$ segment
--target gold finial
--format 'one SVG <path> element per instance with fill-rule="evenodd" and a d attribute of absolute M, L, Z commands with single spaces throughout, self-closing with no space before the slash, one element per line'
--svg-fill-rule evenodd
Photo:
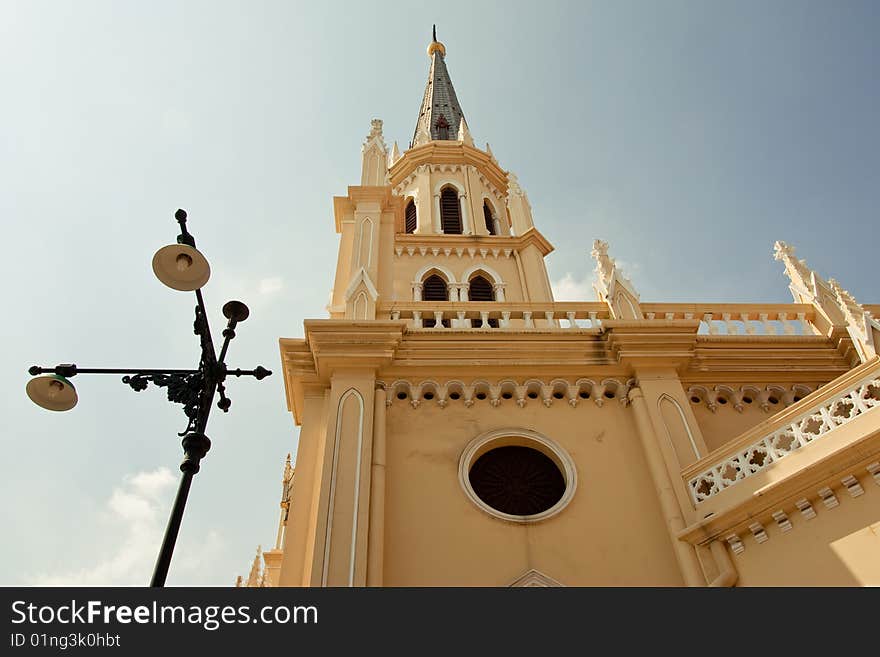
<path fill-rule="evenodd" d="M 445 57 L 446 51 L 445 45 L 437 41 L 436 34 L 436 25 L 433 25 L 432 34 L 432 41 L 429 45 L 427 49 L 427 53 L 429 57 L 433 56 L 434 52 L 440 52 L 441 56 Z"/>

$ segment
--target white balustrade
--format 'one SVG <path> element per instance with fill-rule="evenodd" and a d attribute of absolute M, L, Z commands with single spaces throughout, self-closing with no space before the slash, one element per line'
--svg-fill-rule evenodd
<path fill-rule="evenodd" d="M 814 405 L 790 422 L 776 429 L 730 457 L 689 479 L 688 486 L 695 502 L 700 503 L 785 457 L 795 451 L 821 438 L 831 431 L 880 406 L 880 380 L 875 373 L 842 393 Z"/>
<path fill-rule="evenodd" d="M 490 320 L 500 328 L 512 330 L 533 329 L 579 330 L 584 329 L 603 330 L 603 320 L 611 318 L 606 304 L 591 302 L 579 304 L 567 302 L 557 303 L 479 302 L 450 300 L 439 305 L 426 301 L 388 304 L 379 310 L 388 318 L 410 320 L 410 328 L 423 328 L 422 316 L 433 317 L 435 321 L 433 328 L 441 328 L 444 316 L 448 327 L 457 329 L 476 328 L 488 328 Z M 693 310 L 685 310 L 687 304 L 649 304 L 644 313 L 645 322 L 700 319 L 699 333 L 721 338 L 725 336 L 812 336 L 818 333 L 812 323 L 812 312 L 807 312 L 801 304 L 777 305 L 778 311 L 765 311 L 769 304 L 749 307 L 745 304 L 719 305 L 716 312 L 709 304 L 690 306 Z M 535 316 L 542 318 L 541 326 L 536 326 Z M 458 296 L 466 298 L 466 292 L 463 288 Z M 677 305 L 679 309 L 667 310 Z"/>

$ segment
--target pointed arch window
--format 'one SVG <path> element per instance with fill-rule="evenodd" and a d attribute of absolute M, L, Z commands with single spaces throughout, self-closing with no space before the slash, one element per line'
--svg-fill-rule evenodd
<path fill-rule="evenodd" d="M 449 140 L 449 124 L 443 115 L 441 114 L 435 123 L 435 126 L 437 134 L 437 139 L 442 140 Z"/>
<path fill-rule="evenodd" d="M 495 227 L 491 209 L 487 201 L 484 201 L 483 207 L 484 219 L 486 228 L 489 235 L 496 235 Z"/>
<path fill-rule="evenodd" d="M 440 276 L 433 274 L 423 281 L 422 301 L 448 301 L 448 291 L 446 282 Z"/>
<path fill-rule="evenodd" d="M 417 210 L 413 199 L 409 199 L 405 209 L 405 232 L 410 234 L 415 232 L 417 225 Z"/>
<path fill-rule="evenodd" d="M 435 273 L 423 281 L 422 301 L 448 301 L 449 296 L 447 282 Z M 423 326 L 429 328 L 435 326 L 436 320 L 432 318 L 430 319 L 423 319 Z M 450 325 L 449 319 L 443 319 L 442 325 L 448 328 Z"/>
<path fill-rule="evenodd" d="M 492 284 L 481 275 L 477 275 L 470 279 L 468 294 L 469 301 L 478 301 L 487 302 L 495 301 L 495 296 Z M 498 319 L 490 318 L 487 324 L 492 328 L 498 328 Z"/>
<path fill-rule="evenodd" d="M 492 285 L 482 276 L 478 275 L 470 280 L 468 298 L 472 301 L 495 301 L 494 291 Z"/>
<path fill-rule="evenodd" d="M 460 202 L 457 190 L 451 187 L 446 187 L 441 191 L 440 202 L 441 224 L 442 230 L 444 234 L 462 234 L 462 222 Z"/>

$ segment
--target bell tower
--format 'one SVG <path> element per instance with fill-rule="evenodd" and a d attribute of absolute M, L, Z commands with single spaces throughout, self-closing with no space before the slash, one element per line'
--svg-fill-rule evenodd
<path fill-rule="evenodd" d="M 377 304 L 419 302 L 424 300 L 459 302 L 471 300 L 472 281 L 478 279 L 475 293 L 480 301 L 549 302 L 553 299 L 543 259 L 553 248 L 534 226 L 527 196 L 513 174 L 501 168 L 488 146 L 478 149 L 467 124 L 445 62 L 446 47 L 435 39 L 427 48 L 431 65 L 411 147 L 401 155 L 396 142 L 389 153 L 384 141 L 382 121 L 375 118 L 362 148 L 362 186 L 349 188 L 347 196 L 334 198 L 336 229 L 341 235 L 335 282 L 331 298 L 330 317 L 342 319 L 376 319 Z M 466 329 L 485 320 L 455 309 L 452 315 L 435 316 L 433 309 L 427 314 L 417 311 L 416 325 Z M 497 325 L 501 319 L 485 319 L 486 326 Z M 547 319 L 534 317 L 531 322 L 546 323 Z"/>

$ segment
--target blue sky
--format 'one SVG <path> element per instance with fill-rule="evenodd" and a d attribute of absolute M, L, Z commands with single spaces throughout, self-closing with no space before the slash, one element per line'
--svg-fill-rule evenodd
<path fill-rule="evenodd" d="M 171 292 L 152 278 L 151 254 L 176 236 L 174 209 L 187 208 L 191 227 L 214 272 L 204 292 L 218 335 L 223 301 L 240 297 L 252 310 L 229 351 L 231 366 L 265 365 L 277 373 L 270 379 L 230 381 L 231 412 L 212 416 L 208 432 L 214 444 L 193 487 L 169 584 L 229 585 L 248 569 L 255 547 L 274 540 L 283 458 L 296 447 L 296 431 L 285 405 L 276 339 L 301 336 L 303 318 L 323 316 L 337 255 L 330 200 L 360 180 L 360 147 L 374 117 L 384 119 L 386 140 L 405 148 L 412 136 L 429 64 L 425 52 L 433 22 L 447 48 L 447 63 L 471 131 L 527 189 L 538 227 L 558 249 L 547 259 L 551 278 L 565 294 L 590 298 L 592 239 L 604 238 L 645 300 L 788 302 L 790 298 L 780 264 L 772 260 L 772 242 L 782 238 L 824 276 L 837 278 L 862 303 L 878 302 L 876 266 L 877 209 L 880 192 L 880 86 L 878 80 L 880 4 L 873 2 L 464 2 L 426 3 L 163 2 L 7 1 L 0 5 L 0 212 L 6 237 L 0 272 L 8 315 L 0 354 L 3 408 L 0 583 L 147 584 L 176 482 L 184 415 L 155 388 L 136 394 L 114 378 L 78 377 L 79 407 L 54 415 L 32 405 L 23 394 L 29 365 L 68 362 L 97 367 L 191 367 L 198 348 L 191 330 L 193 295 Z"/>

